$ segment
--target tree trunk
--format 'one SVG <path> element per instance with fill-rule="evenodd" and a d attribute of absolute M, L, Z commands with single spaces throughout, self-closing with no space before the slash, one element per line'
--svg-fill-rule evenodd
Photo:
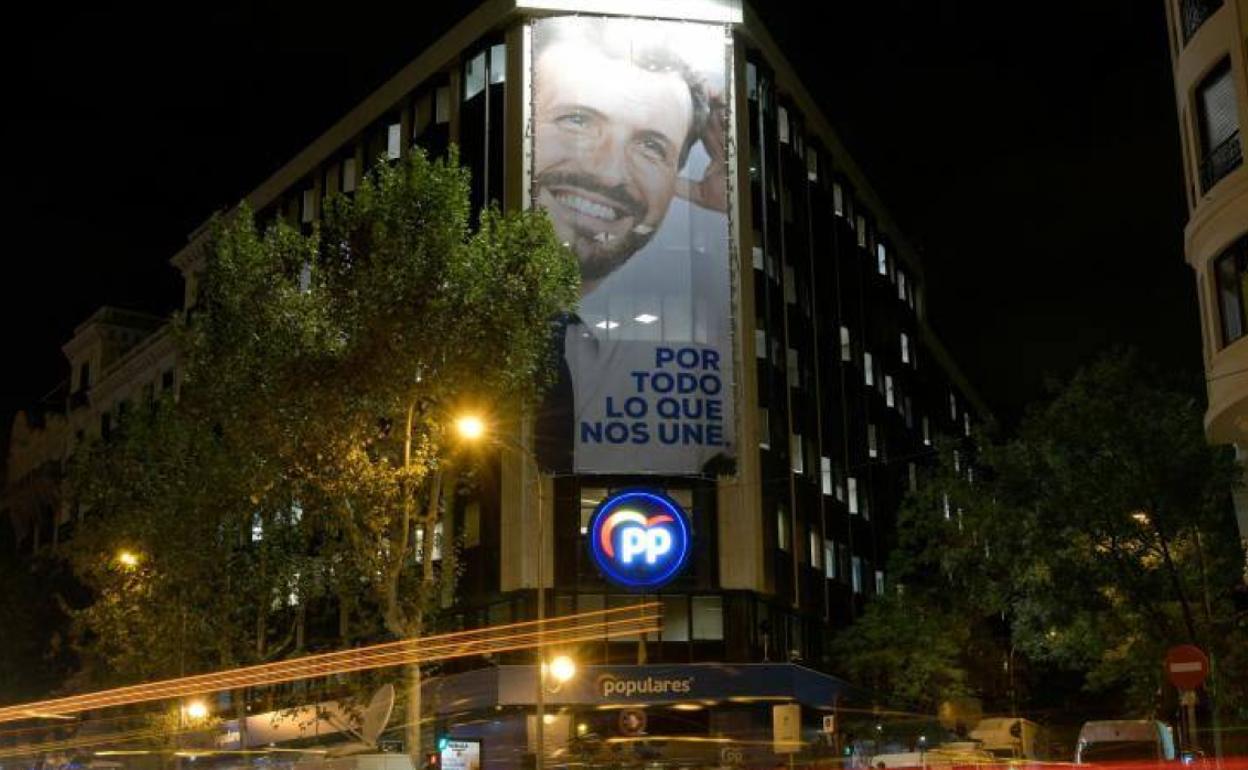
<path fill-rule="evenodd" d="M 405 733 L 406 747 L 414 769 L 419 770 L 424 766 L 423 727 L 421 719 L 422 715 L 422 695 L 421 691 L 422 675 L 420 664 L 409 664 L 406 668 L 406 684 L 408 692 Z"/>

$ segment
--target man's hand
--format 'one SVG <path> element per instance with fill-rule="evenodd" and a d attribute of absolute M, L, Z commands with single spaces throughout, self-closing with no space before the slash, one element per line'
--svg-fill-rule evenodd
<path fill-rule="evenodd" d="M 726 131 L 727 107 L 723 93 L 711 92 L 709 96 L 709 113 L 703 133 L 700 139 L 709 157 L 709 162 L 701 179 L 696 181 L 679 176 L 676 181 L 676 194 L 703 208 L 726 213 L 728 206 L 727 184 Z"/>

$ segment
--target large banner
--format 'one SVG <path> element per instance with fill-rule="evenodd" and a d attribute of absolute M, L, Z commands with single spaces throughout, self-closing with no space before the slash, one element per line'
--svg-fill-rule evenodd
<path fill-rule="evenodd" d="M 569 402 L 570 419 L 558 422 L 556 441 L 569 441 L 575 472 L 691 474 L 707 472 L 710 462 L 735 456 L 727 134 L 729 39 L 723 27 L 693 23 L 581 16 L 540 19 L 532 24 L 532 202 L 548 211 L 558 235 L 575 251 L 581 266 L 582 296 L 578 312 L 560 328 L 567 384 L 555 392 Z"/>

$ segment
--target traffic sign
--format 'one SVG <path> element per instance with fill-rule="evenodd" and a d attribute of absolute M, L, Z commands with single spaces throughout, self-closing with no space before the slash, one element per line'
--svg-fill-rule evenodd
<path fill-rule="evenodd" d="M 644 733 L 646 726 L 646 714 L 644 710 L 638 709 L 625 709 L 620 711 L 618 719 L 618 726 L 621 734 L 629 736 L 638 735 Z"/>
<path fill-rule="evenodd" d="M 1188 644 L 1171 647 L 1167 653 L 1165 663 L 1167 679 L 1179 690 L 1194 690 L 1202 686 L 1209 673 L 1209 662 L 1207 656 L 1198 647 Z"/>

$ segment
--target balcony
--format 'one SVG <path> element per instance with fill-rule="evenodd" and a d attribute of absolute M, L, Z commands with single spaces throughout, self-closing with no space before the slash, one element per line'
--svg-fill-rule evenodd
<path fill-rule="evenodd" d="M 1222 0 L 1181 0 L 1180 23 L 1182 29 L 1184 44 L 1188 42 L 1195 33 L 1222 5 Z"/>
<path fill-rule="evenodd" d="M 1206 193 L 1219 181 L 1242 164 L 1243 157 L 1240 133 L 1236 131 L 1206 155 L 1199 166 L 1202 194 Z"/>

